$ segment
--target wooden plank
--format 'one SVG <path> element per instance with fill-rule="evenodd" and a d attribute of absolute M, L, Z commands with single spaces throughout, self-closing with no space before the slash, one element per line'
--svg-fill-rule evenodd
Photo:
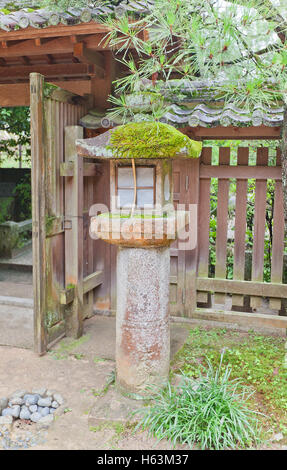
<path fill-rule="evenodd" d="M 26 106 L 30 106 L 30 87 L 29 83 L 24 83 L 12 84 L 6 83 L 8 84 L 0 84 L 0 106 L 5 107 Z M 83 96 L 90 93 L 91 84 L 90 80 L 72 80 L 67 81 L 55 80 L 50 80 L 50 82 L 72 93 L 76 93 L 81 96 Z"/>
<path fill-rule="evenodd" d="M 248 192 L 248 180 L 242 180 L 238 179 L 236 183 L 236 195 L 235 218 L 234 256 L 233 271 L 233 280 L 244 280 L 245 264 L 245 248 L 246 226 L 247 190 Z M 248 165 L 249 151 L 249 147 L 238 147 L 238 168 L 242 165 Z M 244 296 L 232 295 L 232 306 L 243 307 L 244 305 Z"/>
<path fill-rule="evenodd" d="M 68 289 L 61 290 L 60 293 L 60 301 L 61 305 L 67 305 L 73 302 L 74 300 L 75 294 L 75 290 L 73 286 L 72 288 Z"/>
<path fill-rule="evenodd" d="M 62 332 L 62 328 L 58 329 L 53 325 L 59 325 L 64 319 L 64 307 L 60 304 L 59 291 L 64 288 L 64 235 L 59 226 L 63 213 L 63 208 L 60 202 L 61 184 L 59 177 L 60 154 L 61 148 L 59 144 L 59 132 L 61 132 L 59 110 L 59 103 L 49 98 L 45 98 L 44 102 L 45 120 L 45 142 L 46 196 L 46 218 L 48 227 L 46 234 L 46 299 L 47 345 L 56 340 L 56 331 L 61 338 Z"/>
<path fill-rule="evenodd" d="M 93 75 L 97 76 L 97 68 L 95 65 L 80 63 L 68 63 L 66 64 L 46 64 L 23 66 L 18 66 L 6 67 L 0 66 L 0 76 L 2 81 L 7 80 L 28 79 L 30 73 L 34 73 L 38 72 L 48 78 L 51 77 L 75 77 Z"/>
<path fill-rule="evenodd" d="M 171 255 L 176 266 L 177 278 L 177 284 L 170 290 L 170 302 L 169 307 L 170 313 L 185 316 L 186 289 L 185 283 L 186 279 L 185 270 L 186 272 L 186 260 L 185 251 L 179 249 L 179 241 L 177 240 L 171 244 Z M 189 186 L 189 176 L 186 177 L 185 173 L 187 169 L 186 162 L 178 160 L 173 161 L 173 202 L 175 208 L 182 203 L 182 196 L 187 193 L 187 190 Z"/>
<path fill-rule="evenodd" d="M 281 138 L 281 126 L 271 127 L 266 126 L 262 125 L 262 126 L 241 127 L 231 126 L 219 126 L 208 128 L 199 126 L 194 128 L 186 127 L 186 132 L 191 138 L 200 139 L 238 139 L 242 140 L 267 139 L 276 139 L 276 140 Z"/>
<path fill-rule="evenodd" d="M 103 280 L 102 284 L 95 288 L 94 297 L 94 311 L 102 313 L 106 313 L 110 314 L 112 310 L 116 311 L 116 282 L 114 285 L 111 280 L 112 276 L 116 279 L 116 254 L 117 248 L 113 248 L 107 243 L 102 240 L 98 239 L 93 241 L 93 248 L 94 270 L 103 272 Z M 93 186 L 93 204 L 102 204 L 102 211 L 106 211 L 106 207 L 110 208 L 110 162 L 101 162 L 99 170 L 99 174 Z M 113 256 L 111 256 L 111 252 L 113 252 Z"/>
<path fill-rule="evenodd" d="M 245 313 L 241 312 L 226 311 L 222 311 L 213 309 L 197 309 L 194 314 L 193 318 L 204 320 L 217 321 L 229 323 L 234 323 L 241 324 L 245 326 L 251 326 L 275 328 L 287 328 L 287 317 L 278 316 L 274 315 L 258 314 Z"/>
<path fill-rule="evenodd" d="M 78 157 L 75 146 L 76 139 L 83 137 L 83 129 L 79 126 L 67 126 L 65 129 L 65 161 L 74 161 L 74 176 L 65 180 L 65 214 L 67 218 L 71 217 L 72 230 L 65 230 L 65 280 L 66 286 L 70 285 L 75 287 L 75 297 L 66 320 L 66 326 L 67 334 L 76 338 L 82 336 L 83 326 L 83 222 L 82 218 L 83 208 L 83 159 Z"/>
<path fill-rule="evenodd" d="M 273 231 L 272 249 L 271 272 L 271 283 L 281 283 L 282 281 L 283 266 L 284 240 L 284 213 L 283 198 L 282 181 L 275 181 L 274 200 L 274 208 Z M 281 300 L 270 298 L 269 305 L 271 309 L 281 310 Z M 281 156 L 280 151 L 281 150 L 277 149 L 277 154 L 276 165 L 279 166 L 281 165 Z"/>
<path fill-rule="evenodd" d="M 36 45 L 34 40 L 28 37 L 25 41 L 14 43 L 8 42 L 9 46 L 6 48 L 0 47 L 0 57 L 4 58 L 13 57 L 20 57 L 24 55 L 29 56 L 51 55 L 62 54 L 73 54 L 73 43 L 71 42 L 69 37 L 61 37 L 57 34 L 56 36 L 48 40 L 44 40 L 40 45 Z M 100 43 L 103 38 L 103 34 L 94 34 L 85 38 L 85 43 L 87 48 L 95 50 L 109 50 L 109 48 Z M 39 29 L 36 29 L 37 33 L 39 34 Z M 8 37 L 10 38 L 10 32 Z"/>
<path fill-rule="evenodd" d="M 227 245 L 227 237 L 228 215 L 229 181 L 219 179 L 218 182 L 217 216 L 216 245 L 216 256 L 215 277 L 226 279 L 226 267 Z M 219 148 L 219 165 L 229 165 L 230 159 L 230 148 L 226 147 Z M 214 297 L 214 302 L 220 304 L 225 303 L 225 294 L 216 293 Z"/>
<path fill-rule="evenodd" d="M 247 295 L 252 295 L 262 297 L 287 298 L 287 284 L 272 283 L 249 281 L 240 281 L 225 279 L 207 278 L 197 277 L 197 289 L 204 291 L 216 291 L 225 293 Z"/>
<path fill-rule="evenodd" d="M 32 180 L 32 210 L 33 230 L 32 234 L 33 246 L 33 285 L 34 307 L 34 350 L 39 354 L 43 354 L 46 350 L 47 343 L 45 326 L 46 304 L 46 254 L 45 247 L 46 227 L 45 218 L 46 204 L 45 181 L 44 135 L 44 96 L 43 92 L 44 88 L 44 78 L 39 74 L 32 74 L 30 77 L 30 94 L 31 102 L 30 106 L 31 114 L 31 142 L 32 166 L 31 170 Z"/>
<path fill-rule="evenodd" d="M 208 277 L 209 257 L 209 241 L 210 219 L 210 179 L 200 180 L 199 209 L 199 227 L 198 231 L 199 235 L 198 240 L 198 276 L 203 277 Z M 212 148 L 204 146 L 201 157 L 201 164 L 210 165 L 212 156 Z M 204 303 L 208 303 L 208 293 L 198 291 L 197 296 L 197 302 Z"/>
<path fill-rule="evenodd" d="M 192 159 L 191 161 L 182 163 L 183 167 L 181 169 L 182 176 L 185 178 L 185 185 L 182 185 L 180 200 L 180 204 L 184 204 L 184 210 L 189 210 L 191 223 L 193 227 L 196 226 L 196 237 L 198 240 L 198 214 L 199 192 L 199 159 Z M 179 243 L 179 247 L 185 257 L 185 285 L 184 300 L 185 302 L 183 307 L 184 311 L 184 316 L 192 317 L 193 313 L 197 306 L 197 299 L 196 282 L 197 268 L 198 248 L 196 239 L 196 247 L 192 249 L 191 248 L 192 239 L 186 242 L 186 246 L 181 247 L 181 243 Z M 195 205 L 195 208 L 189 209 L 189 205 Z M 189 229 L 187 226 L 186 231 Z"/>
<path fill-rule="evenodd" d="M 252 281 L 263 281 L 264 257 L 264 248 L 265 226 L 266 198 L 267 180 L 256 180 L 255 196 L 254 217 L 253 247 L 252 266 Z M 257 166 L 268 166 L 268 148 L 261 147 L 257 149 Z M 255 309 L 261 306 L 262 302 L 262 298 L 256 297 L 252 297 L 250 301 L 252 309 Z"/>
<path fill-rule="evenodd" d="M 268 166 L 263 167 L 242 165 L 243 166 L 220 166 L 210 165 L 210 166 L 201 164 L 200 169 L 200 178 L 213 178 L 228 179 L 232 178 L 241 179 L 249 179 L 253 178 L 258 179 L 269 179 L 282 180 L 282 175 L 281 168 L 273 166 L 268 167 Z"/>
<path fill-rule="evenodd" d="M 55 26 L 49 26 L 41 29 L 30 26 L 24 29 L 14 30 L 8 32 L 0 31 L 0 41 L 21 40 L 27 40 L 30 38 L 46 38 L 60 36 L 67 37 L 71 43 L 70 36 L 75 35 L 79 36 L 83 35 L 92 34 L 105 33 L 109 31 L 108 27 L 100 23 L 96 23 L 94 20 L 86 23 L 81 23 L 74 25 L 64 25 L 60 23 Z"/>
<path fill-rule="evenodd" d="M 87 221 L 88 225 L 87 230 L 87 238 L 85 241 L 87 252 L 86 265 L 89 276 L 93 277 L 94 267 L 93 241 L 93 240 L 89 234 L 89 229 L 90 219 L 88 216 Z M 94 290 L 93 292 L 94 286 L 86 293 L 86 306 L 85 317 L 87 318 L 91 317 L 93 313 L 94 295 Z M 86 189 L 87 203 L 87 208 L 88 212 L 93 203 L 93 188 L 94 180 L 90 178 L 85 178 Z M 84 283 L 84 292 L 85 290 L 85 281 Z M 98 284 L 94 287 L 96 287 L 100 284 Z"/>
<path fill-rule="evenodd" d="M 99 171 L 99 165 L 94 163 L 88 163 L 84 162 L 83 171 L 83 177 L 92 176 L 94 177 L 98 175 Z M 62 162 L 60 168 L 60 175 L 66 177 L 72 177 L 74 173 L 74 162 Z"/>
<path fill-rule="evenodd" d="M 28 82 L 24 84 L 10 84 L 0 85 L 0 106 L 3 107 L 26 106 L 30 106 L 30 86 Z"/>
<path fill-rule="evenodd" d="M 96 66 L 95 69 L 97 71 L 97 75 L 100 79 L 105 77 L 105 59 L 101 52 L 96 51 L 88 49 L 83 42 L 79 42 L 75 44 L 74 43 L 73 52 L 73 56 L 79 60 L 81 62 L 87 64 L 93 64 Z"/>
<path fill-rule="evenodd" d="M 83 279 L 83 293 L 85 294 L 91 291 L 96 287 L 97 287 L 102 284 L 103 280 L 103 272 L 101 271 L 97 271 L 87 276 Z"/>

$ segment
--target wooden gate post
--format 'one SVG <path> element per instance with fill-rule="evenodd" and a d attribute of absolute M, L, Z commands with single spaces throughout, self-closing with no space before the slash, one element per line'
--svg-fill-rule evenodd
<path fill-rule="evenodd" d="M 64 222 L 65 236 L 65 278 L 66 290 L 70 287 L 75 289 L 75 295 L 71 307 L 67 308 L 66 325 L 66 332 L 67 336 L 80 337 L 83 331 L 83 319 L 84 315 L 83 308 L 83 157 L 78 157 L 75 144 L 76 139 L 83 138 L 83 128 L 79 126 L 69 126 L 65 128 L 65 163 L 73 162 L 73 175 L 65 178 L 65 218 Z"/>
<path fill-rule="evenodd" d="M 36 72 L 30 75 L 30 100 L 31 122 L 31 152 L 32 158 L 31 165 L 32 207 L 32 229 L 33 251 L 33 283 L 34 305 L 34 350 L 39 354 L 44 354 L 46 351 L 46 337 L 45 326 L 46 304 L 46 257 L 45 246 L 46 230 L 45 217 L 46 205 L 45 182 L 44 134 L 44 77 Z"/>
<path fill-rule="evenodd" d="M 186 317 L 192 317 L 197 307 L 197 289 L 196 284 L 198 249 L 198 240 L 195 248 L 186 252 L 185 269 L 186 269 L 185 276 L 185 305 L 184 312 Z M 187 171 L 185 175 L 186 179 L 186 183 L 185 187 L 187 199 L 184 201 L 186 205 L 193 204 L 198 206 L 199 202 L 199 186 L 200 182 L 199 175 L 199 170 L 200 160 L 199 159 L 191 159 L 187 168 Z M 191 224 L 196 223 L 196 230 L 198 234 L 198 225 L 199 219 L 197 210 L 197 217 L 196 221 L 191 220 Z"/>

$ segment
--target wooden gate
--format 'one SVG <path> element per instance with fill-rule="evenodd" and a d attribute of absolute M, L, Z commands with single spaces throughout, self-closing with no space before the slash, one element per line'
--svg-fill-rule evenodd
<path fill-rule="evenodd" d="M 84 206 L 91 202 L 91 187 L 88 183 L 89 177 L 96 175 L 96 165 L 86 164 L 82 159 L 78 159 L 75 149 L 75 139 L 83 137 L 83 129 L 77 125 L 80 118 L 87 112 L 87 104 L 83 98 L 44 82 L 44 77 L 39 74 L 31 74 L 30 82 L 32 172 L 33 259 L 34 311 L 34 337 L 35 351 L 43 355 L 49 346 L 66 335 L 81 336 L 83 319 L 92 308 L 92 290 L 101 283 L 101 271 L 94 273 L 93 263 L 84 266 L 84 254 L 91 245 L 84 232 Z"/>

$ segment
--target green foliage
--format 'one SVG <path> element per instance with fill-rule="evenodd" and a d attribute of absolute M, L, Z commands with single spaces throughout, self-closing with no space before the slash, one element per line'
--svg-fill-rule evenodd
<path fill-rule="evenodd" d="M 230 380 L 231 368 L 222 366 L 223 354 L 219 364 L 215 369 L 210 362 L 204 372 L 199 371 L 199 379 L 194 383 L 187 375 L 183 374 L 183 380 L 178 388 L 169 385 L 163 390 L 158 390 L 153 404 L 149 407 L 141 410 L 143 417 L 139 425 L 148 430 L 150 434 L 159 439 L 165 438 L 171 440 L 174 445 L 178 443 L 187 444 L 191 447 L 198 444 L 202 449 L 235 449 L 249 447 L 259 441 L 259 431 L 256 413 L 248 408 L 247 401 L 250 397 L 250 391 L 237 380 Z"/>
<path fill-rule="evenodd" d="M 135 91 L 149 89 L 166 96 L 173 93 L 173 102 L 179 92 L 170 86 L 171 78 L 184 79 L 178 86 L 187 86 L 186 80 L 193 82 L 201 79 L 208 80 L 209 92 L 214 99 L 223 99 L 244 107 L 252 113 L 254 106 L 275 104 L 284 99 L 287 80 L 286 55 L 285 45 L 282 36 L 287 32 L 286 5 L 281 4 L 276 6 L 269 0 L 247 0 L 243 2 L 228 2 L 224 4 L 202 0 L 155 0 L 153 7 L 133 22 L 129 22 L 128 13 L 118 18 L 113 16 L 102 20 L 110 29 L 105 42 L 115 49 L 126 72 L 115 83 L 119 97 Z M 114 104 L 121 109 L 127 119 L 128 108 L 124 102 Z M 130 55 L 128 50 L 131 46 L 137 54 Z M 146 78 L 151 81 L 147 89 Z M 167 102 L 165 113 L 170 105 Z M 149 33 L 143 36 L 143 30 Z M 190 90 L 194 90 L 191 83 Z"/>
<path fill-rule="evenodd" d="M 190 334 L 187 342 L 174 358 L 172 368 L 174 372 L 182 370 L 189 377 L 196 378 L 200 376 L 200 371 L 207 363 L 207 358 L 215 368 L 221 363 L 221 355 L 223 350 L 225 351 L 222 364 L 232 366 L 231 379 L 239 378 L 248 386 L 252 386 L 256 393 L 253 404 L 258 409 L 263 409 L 278 416 L 279 423 L 287 425 L 287 369 L 285 363 L 285 339 L 280 337 L 264 336 L 257 334 L 252 331 L 244 334 L 219 328 L 207 330 L 197 327 L 190 330 Z M 258 396 L 260 398 L 259 403 L 255 402 Z"/>
<path fill-rule="evenodd" d="M 159 122 L 146 122 L 142 123 L 132 123 L 117 127 L 111 135 L 110 146 L 117 158 L 148 158 L 176 158 L 176 154 L 186 148 L 189 157 L 194 158 L 199 157 L 202 146 L 201 142 L 193 141 L 173 127 Z"/>
<path fill-rule="evenodd" d="M 2 223 L 11 220 L 12 218 L 11 213 L 12 215 L 13 210 L 12 209 L 13 203 L 13 199 L 12 197 L 9 197 L 5 198 L 1 198 L 0 201 L 0 223 Z"/>
<path fill-rule="evenodd" d="M 8 158 L 12 158 L 16 160 L 20 160 L 20 152 L 19 148 L 21 148 L 22 152 L 21 158 L 29 161 L 31 153 L 30 146 L 30 107 L 18 107 L 10 108 L 0 107 L 0 130 L 7 131 L 11 137 L 7 140 L 2 139 L 0 142 L 0 153 L 6 154 Z"/>
<path fill-rule="evenodd" d="M 31 185 L 31 175 L 27 173 L 20 181 L 16 186 L 14 190 L 15 200 L 15 212 L 17 216 L 17 221 L 20 221 L 32 218 L 32 208 Z"/>

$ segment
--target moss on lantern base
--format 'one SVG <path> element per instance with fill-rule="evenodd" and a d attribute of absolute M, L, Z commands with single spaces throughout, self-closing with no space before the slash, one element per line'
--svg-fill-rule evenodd
<path fill-rule="evenodd" d="M 186 152 L 188 157 L 193 158 L 198 158 L 202 148 L 202 143 L 191 139 L 170 125 L 158 122 L 142 122 L 140 123 L 131 123 L 117 127 L 111 134 L 109 147 L 117 158 L 125 158 L 129 159 L 144 158 L 148 159 L 175 158 L 182 152 Z"/>

